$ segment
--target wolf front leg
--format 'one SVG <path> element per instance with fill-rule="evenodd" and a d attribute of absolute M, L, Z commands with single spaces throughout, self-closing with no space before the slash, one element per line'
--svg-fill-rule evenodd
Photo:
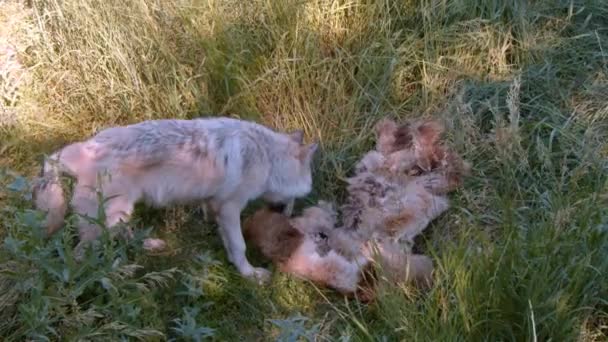
<path fill-rule="evenodd" d="M 260 283 L 266 282 L 270 277 L 270 273 L 267 269 L 253 267 L 249 262 L 245 254 L 246 250 L 246 246 L 242 232 L 240 219 L 240 215 L 243 205 L 239 205 L 234 203 L 225 203 L 220 205 L 217 211 L 217 215 L 220 232 L 229 259 L 237 268 L 242 275 L 248 278 L 253 278 Z"/>
<path fill-rule="evenodd" d="M 285 207 L 283 211 L 283 214 L 288 217 L 290 217 L 293 213 L 295 201 L 295 199 L 290 199 L 285 205 Z"/>

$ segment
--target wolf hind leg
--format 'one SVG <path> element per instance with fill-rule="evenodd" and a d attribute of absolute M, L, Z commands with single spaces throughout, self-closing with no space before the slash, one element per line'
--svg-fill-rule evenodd
<path fill-rule="evenodd" d="M 95 190 L 91 187 L 85 184 L 77 183 L 74 189 L 71 205 L 74 211 L 78 216 L 78 228 L 79 236 L 81 241 L 91 241 L 97 239 L 101 234 L 101 227 L 93 221 L 97 219 L 99 204 Z"/>
<path fill-rule="evenodd" d="M 107 201 L 105 206 L 106 222 L 106 227 L 109 229 L 112 236 L 119 235 L 125 239 L 129 239 L 133 237 L 132 229 L 127 225 L 130 219 L 134 209 L 134 201 L 126 195 L 119 195 L 114 197 L 110 197 Z M 123 229 L 124 227 L 124 231 L 120 231 Z"/>
<path fill-rule="evenodd" d="M 78 223 L 77 224 L 79 236 L 79 242 L 75 249 L 75 255 L 77 260 L 81 260 L 84 256 L 85 249 L 89 244 L 98 239 L 102 232 L 102 227 L 95 222 L 98 213 L 99 203 L 95 189 L 87 184 L 83 184 L 82 182 L 78 182 L 74 188 L 71 204 L 74 213 L 78 215 Z"/>
<path fill-rule="evenodd" d="M 136 196 L 122 195 L 115 196 L 108 196 L 105 208 L 106 218 L 106 226 L 109 229 L 112 236 L 118 235 L 127 240 L 133 237 L 132 227 L 128 225 L 132 215 L 137 198 Z M 143 248 L 148 251 L 155 252 L 162 250 L 166 247 L 166 243 L 163 239 L 149 238 L 143 239 Z"/>

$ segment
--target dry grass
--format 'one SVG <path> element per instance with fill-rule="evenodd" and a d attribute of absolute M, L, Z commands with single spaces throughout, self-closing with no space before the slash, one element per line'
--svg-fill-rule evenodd
<path fill-rule="evenodd" d="M 320 139 L 323 149 L 317 168 L 313 198 L 340 199 L 344 189 L 343 179 L 362 152 L 371 146 L 371 126 L 381 117 L 439 116 L 446 121 L 453 144 L 474 166 L 474 174 L 461 192 L 453 196 L 454 207 L 435 223 L 421 244 L 436 260 L 435 289 L 422 296 L 409 289 L 386 286 L 379 302 L 365 307 L 279 274 L 270 286 L 261 288 L 241 280 L 227 263 L 218 236 L 193 207 L 157 211 L 138 207 L 140 224 L 171 240 L 169 254 L 148 258 L 134 246 L 104 242 L 107 257 L 95 255 L 83 266 L 75 266 L 60 252 L 70 248 L 72 229 L 48 243 L 37 238 L 28 202 L 13 191 L 0 191 L 2 236 L 7 238 L 1 254 L 4 294 L 0 299 L 0 333 L 8 339 L 118 339 L 122 336 L 146 339 L 194 339 L 213 333 L 218 340 L 267 340 L 301 334 L 319 340 L 347 339 L 430 340 L 603 340 L 606 334 L 608 286 L 608 163 L 608 96 L 608 7 L 603 1 L 431 0 L 382 1 L 292 0 L 216 1 L 212 0 L 70 1 L 32 0 L 29 5 L 11 0 L 0 4 L 0 158 L 1 166 L 28 176 L 36 173 L 41 156 L 71 141 L 87 137 L 103 127 L 156 118 L 189 118 L 213 115 L 230 115 L 255 120 L 280 129 L 304 128 L 308 139 Z M 145 266 L 133 278 L 112 267 L 116 257 Z M 208 250 L 219 265 L 204 258 L 193 264 L 193 255 Z M 19 179 L 5 174 L 0 183 L 19 188 Z M 108 290 L 106 278 L 114 282 L 116 291 Z M 149 288 L 144 295 L 136 290 L 145 283 Z M 40 270 L 35 274 L 11 270 Z"/>

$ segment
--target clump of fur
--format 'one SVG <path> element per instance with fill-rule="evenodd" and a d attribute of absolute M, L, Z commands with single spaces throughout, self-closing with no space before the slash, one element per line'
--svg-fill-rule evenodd
<path fill-rule="evenodd" d="M 380 264 L 393 275 L 390 281 L 401 282 L 412 282 L 419 286 L 428 286 L 433 266 L 429 258 L 421 255 L 407 255 L 388 245 L 380 247 L 380 254 L 376 254 L 370 241 L 361 240 L 340 228 L 335 228 L 337 213 L 330 203 L 321 201 L 318 205 L 305 209 L 301 215 L 290 219 L 285 214 L 265 208 L 259 210 L 246 220 L 243 226 L 245 238 L 267 258 L 273 261 L 279 270 L 336 290 L 347 296 L 355 296 L 362 301 L 371 301 L 375 296 L 375 283 L 372 265 L 377 256 L 381 254 Z"/>
<path fill-rule="evenodd" d="M 463 177 L 467 175 L 470 167 L 457 154 L 446 147 L 440 139 L 444 129 L 442 124 L 434 120 L 420 120 L 400 125 L 385 118 L 376 125 L 377 142 L 376 150 L 368 152 L 355 167 L 355 174 L 348 179 L 348 199 L 341 209 L 344 225 L 372 238 L 379 235 L 411 243 L 414 237 L 422 232 L 430 222 L 449 208 L 447 193 L 454 190 L 462 184 Z"/>
<path fill-rule="evenodd" d="M 365 253 L 371 260 L 374 256 L 390 280 L 398 282 L 413 281 L 416 285 L 424 287 L 431 285 L 432 261 L 427 256 L 411 254 L 414 239 L 436 218 L 449 208 L 449 202 L 447 194 L 461 186 L 464 178 L 470 172 L 470 165 L 443 143 L 441 138 L 445 128 L 438 120 L 416 120 L 399 125 L 392 120 L 383 119 L 376 126 L 376 149 L 367 153 L 355 167 L 355 174 L 348 179 L 347 189 L 349 196 L 340 209 L 344 228 L 361 241 L 365 241 Z"/>
<path fill-rule="evenodd" d="M 282 213 L 276 212 L 266 209 L 261 209 L 245 221 L 243 226 L 245 238 L 260 250 L 263 255 L 271 260 L 277 265 L 279 270 L 314 282 L 321 285 L 333 288 L 345 294 L 354 294 L 357 290 L 357 285 L 361 279 L 361 269 L 368 265 L 368 260 L 362 255 L 358 259 L 350 260 L 329 247 L 326 232 L 329 233 L 333 228 L 334 223 L 333 212 L 321 206 L 307 208 L 301 216 L 291 219 Z"/>

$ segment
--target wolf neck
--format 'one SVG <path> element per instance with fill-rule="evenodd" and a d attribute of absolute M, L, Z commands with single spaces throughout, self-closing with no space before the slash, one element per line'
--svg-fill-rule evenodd
<path fill-rule="evenodd" d="M 272 191 L 279 191 L 285 187 L 288 186 L 292 179 L 296 178 L 293 174 L 298 170 L 289 170 L 288 166 L 285 162 L 282 156 L 283 156 L 288 152 L 284 150 L 284 146 L 280 146 L 270 146 L 269 153 L 268 157 L 270 162 L 269 187 Z"/>
<path fill-rule="evenodd" d="M 244 134 L 250 142 L 257 146 L 248 152 L 254 154 L 256 158 L 267 161 L 268 171 L 266 182 L 266 192 L 273 194 L 271 195 L 282 197 L 283 194 L 289 193 L 289 189 L 293 187 L 293 183 L 298 180 L 299 170 L 295 169 L 285 162 L 288 157 L 289 151 L 283 135 L 265 127 L 254 123 L 249 123 L 249 129 L 239 133 Z"/>
<path fill-rule="evenodd" d="M 285 162 L 284 154 L 289 153 L 284 146 L 275 146 L 270 152 L 269 157 L 271 166 L 267 186 L 268 191 L 275 196 L 282 198 L 284 200 L 288 200 L 306 195 L 310 190 L 309 182 L 303 174 L 302 165 L 289 162 Z"/>

